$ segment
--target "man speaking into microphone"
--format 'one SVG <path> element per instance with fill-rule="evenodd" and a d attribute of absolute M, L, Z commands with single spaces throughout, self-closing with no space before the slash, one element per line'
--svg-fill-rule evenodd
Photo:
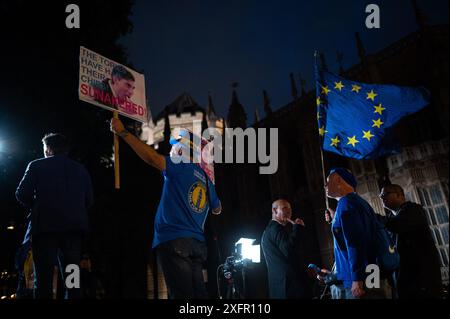
<path fill-rule="evenodd" d="M 292 221 L 292 211 L 290 203 L 283 199 L 279 199 L 272 204 L 272 219 L 267 226 L 262 236 L 261 245 L 267 266 L 269 290 L 269 297 L 273 299 L 312 299 L 312 292 L 309 283 L 306 270 L 306 265 L 300 255 L 300 243 L 302 236 L 302 230 L 305 226 L 304 222 L 299 218 Z M 289 224 L 292 224 L 292 229 L 287 228 Z"/>

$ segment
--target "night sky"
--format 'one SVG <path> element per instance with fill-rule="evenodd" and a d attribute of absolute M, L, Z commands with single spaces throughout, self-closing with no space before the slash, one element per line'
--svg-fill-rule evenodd
<path fill-rule="evenodd" d="M 248 116 L 249 124 L 253 123 L 254 108 L 258 107 L 259 113 L 263 115 L 262 89 L 268 90 L 273 110 L 283 106 L 291 101 L 289 73 L 293 72 L 299 87 L 299 73 L 307 80 L 307 90 L 312 89 L 313 54 L 316 49 L 324 53 L 330 70 L 337 72 L 336 51 L 344 53 L 343 68 L 349 68 L 358 62 L 354 33 L 359 32 L 368 53 L 373 53 L 418 29 L 410 0 L 380 1 L 344 0 L 340 1 L 332 0 L 311 1 L 285 0 L 280 1 L 250 0 L 211 1 L 201 0 L 137 0 L 131 18 L 134 25 L 134 31 L 119 42 L 127 48 L 130 60 L 136 70 L 145 73 L 147 94 L 154 117 L 184 91 L 188 92 L 201 105 L 206 107 L 208 91 L 212 95 L 218 115 L 225 117 L 231 100 L 231 82 L 239 82 L 238 94 Z M 430 24 L 448 23 L 448 0 L 418 1 Z M 365 7 L 371 3 L 379 4 L 381 13 L 381 29 L 366 29 L 365 24 Z"/>
<path fill-rule="evenodd" d="M 368 53 L 375 53 L 418 29 L 411 0 L 309 0 L 136 0 L 130 17 L 131 0 L 114 1 L 102 0 L 76 0 L 81 9 L 81 29 L 67 29 L 64 22 L 67 16 L 65 6 L 73 1 L 0 1 L 0 37 L 2 41 L 0 76 L 0 270 L 14 271 L 14 257 L 26 230 L 29 209 L 21 206 L 15 199 L 15 190 L 29 162 L 43 156 L 41 138 L 47 132 L 61 132 L 67 136 L 72 146 L 70 156 L 85 165 L 93 180 L 95 204 L 90 210 L 92 229 L 85 248 L 92 257 L 94 267 L 103 277 L 107 297 L 143 297 L 147 292 L 145 279 L 154 217 L 161 193 L 163 180 L 160 172 L 148 166 L 123 142 L 120 147 L 121 191 L 114 190 L 111 158 L 113 135 L 109 130 L 110 112 L 80 101 L 78 95 L 79 46 L 83 45 L 118 62 L 122 62 L 145 75 L 147 96 L 154 116 L 184 92 L 188 92 L 201 106 L 206 107 L 209 91 L 219 116 L 226 117 L 231 100 L 232 83 L 239 82 L 238 95 L 247 113 L 247 124 L 253 124 L 255 107 L 264 118 L 262 90 L 267 89 L 274 111 L 292 101 L 289 73 L 294 73 L 298 89 L 300 73 L 306 81 L 306 90 L 314 90 L 313 71 L 314 51 L 318 50 L 325 54 L 330 71 L 338 72 L 337 51 L 344 53 L 343 66 L 345 70 L 359 62 L 354 33 L 359 32 Z M 448 24 L 449 0 L 417 0 L 430 25 Z M 381 7 L 381 30 L 370 30 L 365 28 L 366 6 L 372 2 Z M 130 129 L 132 123 L 124 121 Z M 132 23 L 133 31 L 127 34 Z"/>

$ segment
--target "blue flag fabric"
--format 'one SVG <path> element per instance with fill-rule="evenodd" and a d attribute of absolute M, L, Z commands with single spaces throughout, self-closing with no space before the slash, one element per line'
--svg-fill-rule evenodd
<path fill-rule="evenodd" d="M 397 153 L 399 149 L 392 144 L 392 139 L 389 135 L 390 130 L 401 118 L 418 111 L 429 104 L 430 94 L 424 87 L 415 88 L 390 85 L 378 85 L 361 83 L 348 80 L 324 70 L 320 70 L 316 67 L 317 114 L 319 133 L 322 138 L 322 144 L 323 150 L 333 152 L 343 156 L 358 159 L 374 159 L 378 157 Z"/>

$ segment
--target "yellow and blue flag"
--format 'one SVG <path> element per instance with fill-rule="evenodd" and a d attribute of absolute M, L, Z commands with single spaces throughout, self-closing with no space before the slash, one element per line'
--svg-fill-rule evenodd
<path fill-rule="evenodd" d="M 324 70 L 319 69 L 317 65 L 315 69 L 317 98 L 317 116 L 319 133 L 321 137 L 323 150 L 333 152 L 343 156 L 358 159 L 374 159 L 378 157 L 397 153 L 400 149 L 392 144 L 389 131 L 401 118 L 418 111 L 429 104 L 430 94 L 425 88 L 421 87 L 416 88 L 391 85 L 380 85 L 361 83 L 348 80 Z"/>

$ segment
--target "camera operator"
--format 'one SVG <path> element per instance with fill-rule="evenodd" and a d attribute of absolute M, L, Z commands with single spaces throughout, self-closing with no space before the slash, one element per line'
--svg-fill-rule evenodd
<path fill-rule="evenodd" d="M 262 235 L 261 246 L 265 257 L 268 273 L 269 293 L 269 297 L 275 299 L 294 299 L 298 298 L 305 299 L 312 299 L 312 294 L 307 275 L 305 266 L 299 255 L 299 246 L 302 236 L 302 230 L 305 226 L 304 222 L 299 218 L 291 221 L 292 211 L 290 203 L 283 199 L 279 199 L 272 204 L 272 218 Z M 292 224 L 292 231 L 287 227 L 288 223 Z"/>

